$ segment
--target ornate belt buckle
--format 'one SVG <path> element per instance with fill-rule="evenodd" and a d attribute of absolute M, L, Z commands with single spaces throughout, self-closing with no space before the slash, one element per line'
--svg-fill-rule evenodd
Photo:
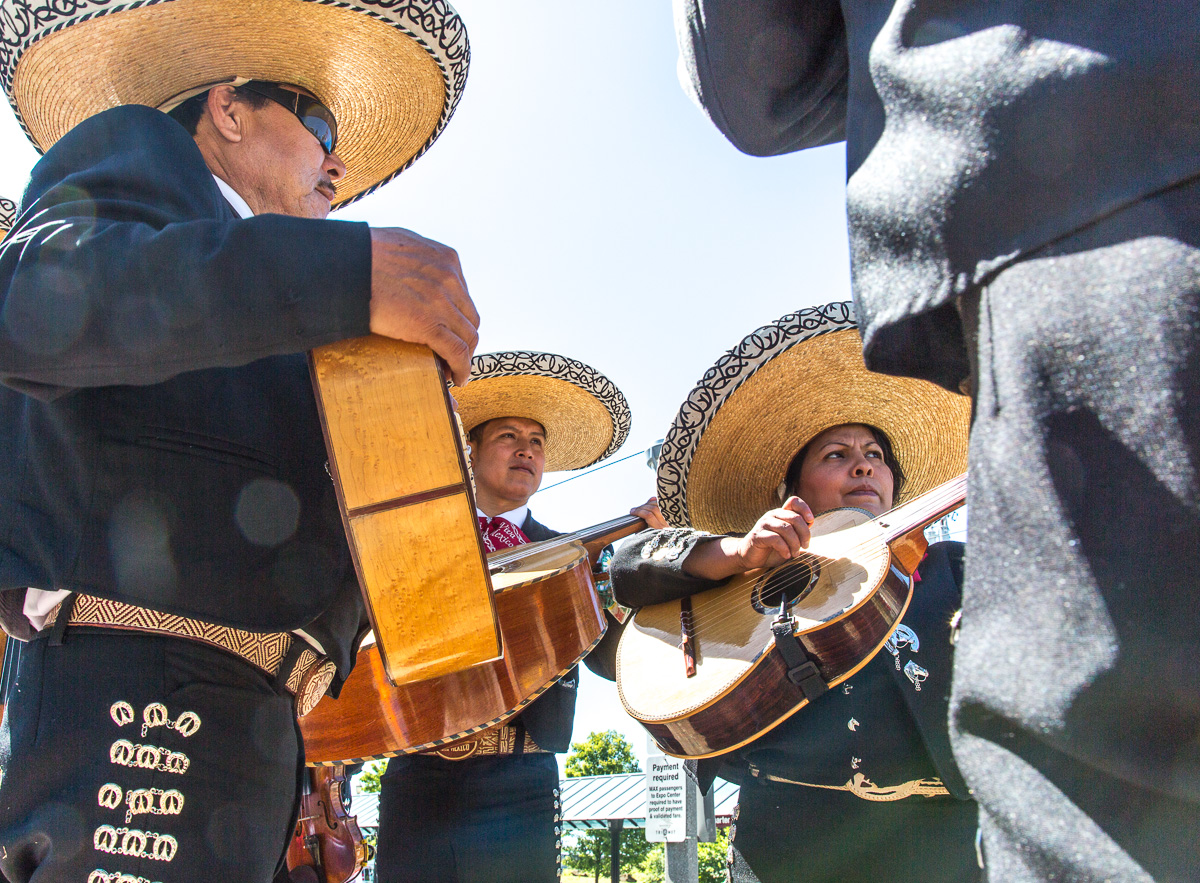
<path fill-rule="evenodd" d="M 438 756 L 450 761 L 457 761 L 464 760 L 474 755 L 479 749 L 482 743 L 481 739 L 467 739 L 439 749 L 434 752 Z"/>

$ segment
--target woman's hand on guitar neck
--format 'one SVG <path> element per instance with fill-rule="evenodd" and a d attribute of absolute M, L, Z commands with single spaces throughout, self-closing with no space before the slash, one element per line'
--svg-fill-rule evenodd
<path fill-rule="evenodd" d="M 472 357 L 478 341 L 479 316 L 468 293 L 457 254 L 452 248 L 401 228 L 372 228 L 371 233 L 372 252 L 370 314 L 370 331 L 387 337 L 428 346 L 447 363 L 456 386 L 464 386 L 469 377 Z"/>
<path fill-rule="evenodd" d="M 814 516 L 809 506 L 797 496 L 790 496 L 782 507 L 766 512 L 748 533 L 741 537 L 728 536 L 697 544 L 684 562 L 682 570 L 689 575 L 714 580 L 723 579 L 757 568 L 774 567 L 796 556 L 811 541 L 810 529 Z"/>

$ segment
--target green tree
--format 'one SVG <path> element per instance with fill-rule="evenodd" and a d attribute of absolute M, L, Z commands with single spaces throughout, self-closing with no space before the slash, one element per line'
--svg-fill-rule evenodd
<path fill-rule="evenodd" d="M 571 777 L 620 774 L 641 771 L 631 746 L 621 734 L 614 730 L 610 730 L 603 732 L 592 732 L 585 741 L 573 743 L 566 762 L 566 776 Z"/>
<path fill-rule="evenodd" d="M 638 883 L 662 883 L 665 879 L 665 843 L 657 842 L 650 845 L 651 847 L 637 872 L 633 875 Z"/>
<path fill-rule="evenodd" d="M 729 850 L 728 828 L 719 828 L 715 842 L 709 843 L 698 843 L 699 883 L 724 883 L 727 879 L 727 858 Z"/>
<path fill-rule="evenodd" d="M 573 743 L 566 762 L 566 776 L 577 777 L 641 772 L 640 767 L 629 743 L 616 731 L 611 730 L 604 732 L 593 732 L 582 742 Z M 582 833 L 564 849 L 564 865 L 592 875 L 598 883 L 602 873 L 607 875 L 610 867 L 611 836 L 608 830 L 595 830 Z M 646 842 L 643 829 L 623 829 L 619 836 L 620 866 L 623 872 L 639 867 L 652 847 Z"/>
<path fill-rule="evenodd" d="M 387 766 L 387 760 L 379 760 L 366 763 L 361 771 L 355 778 L 355 787 L 358 793 L 378 793 L 382 789 L 380 780 Z"/>

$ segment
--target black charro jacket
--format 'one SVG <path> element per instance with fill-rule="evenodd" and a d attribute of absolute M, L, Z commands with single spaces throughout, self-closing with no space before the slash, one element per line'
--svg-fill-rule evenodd
<path fill-rule="evenodd" d="M 0 589 L 69 589 L 247 629 L 269 631 L 303 628 L 323 643 L 344 677 L 351 664 L 353 642 L 364 626 L 362 606 L 336 504 L 304 353 L 312 347 L 368 333 L 371 262 L 367 225 L 266 215 L 241 220 L 222 197 L 194 142 L 176 122 L 152 108 L 128 105 L 90 117 L 57 142 L 36 165 L 16 223 L 0 252 Z"/>

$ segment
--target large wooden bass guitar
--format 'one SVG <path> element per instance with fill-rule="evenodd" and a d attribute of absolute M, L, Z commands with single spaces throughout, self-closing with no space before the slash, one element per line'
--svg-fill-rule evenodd
<path fill-rule="evenodd" d="M 827 690 L 852 676 L 882 648 L 907 609 L 913 589 L 911 576 L 927 548 L 922 529 L 965 501 L 966 475 L 962 475 L 879 517 L 857 509 L 841 509 L 821 514 L 812 525 L 812 540 L 803 555 L 772 569 L 749 571 L 716 588 L 677 601 L 641 607 L 624 630 L 617 652 L 617 681 L 622 704 L 668 754 L 699 759 L 728 752 L 769 731 Z"/>
<path fill-rule="evenodd" d="M 451 751 L 453 746 L 516 715 L 580 661 L 604 636 L 607 622 L 593 582 L 593 562 L 607 544 L 645 527 L 643 520 L 629 515 L 573 534 L 490 553 L 487 557 L 504 650 L 501 658 L 444 676 L 397 684 L 390 683 L 371 635 L 359 650 L 356 663 L 337 700 L 327 696 L 300 722 L 308 764 L 352 763 L 434 749 Z M 460 612 L 446 604 L 441 611 L 449 629 Z"/>

